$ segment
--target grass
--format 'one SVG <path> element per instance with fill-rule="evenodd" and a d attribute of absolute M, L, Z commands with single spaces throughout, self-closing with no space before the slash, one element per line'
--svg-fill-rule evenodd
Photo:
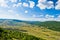
<path fill-rule="evenodd" d="M 37 37 L 42 38 L 48 40 L 60 40 L 60 32 L 54 31 L 46 28 L 40 27 L 22 27 L 18 29 L 23 30 L 27 30 L 26 34 L 27 32 L 29 35 L 33 35 Z"/>
<path fill-rule="evenodd" d="M 13 27 L 11 26 L 7 26 L 2 28 L 6 28 L 15 29 L 24 33 L 27 33 L 28 35 L 32 35 L 36 37 L 48 40 L 60 40 L 60 32 L 59 31 L 55 31 L 50 29 L 45 28 L 41 26 L 42 27 L 34 26 L 35 27 L 28 26 L 30 27 L 26 26 L 22 27 L 18 26 Z"/>
<path fill-rule="evenodd" d="M 0 40 L 45 40 L 41 38 L 40 38 L 30 35 L 26 34 L 28 33 L 23 33 L 19 31 L 15 30 L 11 30 L 0 28 Z"/>

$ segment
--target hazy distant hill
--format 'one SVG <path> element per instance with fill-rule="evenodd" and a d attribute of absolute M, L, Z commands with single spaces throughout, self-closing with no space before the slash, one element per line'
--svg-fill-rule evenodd
<path fill-rule="evenodd" d="M 26 23 L 33 25 L 35 25 L 39 27 L 41 27 L 41 26 L 52 30 L 59 31 L 60 31 L 60 22 L 56 21 L 47 21 L 43 22 L 37 21 L 26 21 Z"/>
<path fill-rule="evenodd" d="M 0 25 L 7 26 L 5 25 L 14 26 L 19 26 L 27 24 L 25 22 L 21 20 L 11 19 L 0 19 Z"/>
<path fill-rule="evenodd" d="M 60 22 L 56 21 L 52 21 L 40 22 L 37 21 L 37 22 L 30 23 L 36 25 L 40 27 L 42 26 L 43 27 L 50 29 L 57 31 L 60 31 Z"/>

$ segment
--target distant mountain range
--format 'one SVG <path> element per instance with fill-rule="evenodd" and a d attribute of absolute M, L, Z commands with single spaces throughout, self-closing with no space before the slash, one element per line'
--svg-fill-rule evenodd
<path fill-rule="evenodd" d="M 21 20 L 11 19 L 0 19 L 0 25 L 4 25 L 15 26 L 19 26 L 23 24 L 27 24 L 25 22 Z"/>
<path fill-rule="evenodd" d="M 22 25 L 26 26 L 29 25 L 27 26 L 35 25 L 39 27 L 42 27 L 40 26 L 48 28 L 53 30 L 60 31 L 60 22 L 54 21 L 48 21 L 44 22 L 36 21 L 25 21 L 13 19 L 0 19 L 0 26 L 8 26 L 6 25 L 11 26 L 24 26 Z"/>

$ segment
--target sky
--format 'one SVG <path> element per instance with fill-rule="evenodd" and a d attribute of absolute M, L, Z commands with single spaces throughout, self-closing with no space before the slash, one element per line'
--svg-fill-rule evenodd
<path fill-rule="evenodd" d="M 40 0 L 0 0 L 0 19 L 15 19 L 29 21 L 60 21 L 60 0 L 42 0 L 44 1 Z"/>

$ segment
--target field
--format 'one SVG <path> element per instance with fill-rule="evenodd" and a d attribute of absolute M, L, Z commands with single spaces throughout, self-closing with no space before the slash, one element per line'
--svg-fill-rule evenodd
<path fill-rule="evenodd" d="M 32 35 L 38 38 L 40 38 L 48 40 L 60 40 L 60 32 L 51 30 L 43 27 L 13 27 L 15 28 L 11 27 L 7 27 L 6 29 L 13 30 L 15 30 L 19 31 L 23 33 L 27 33 L 28 35 Z"/>

